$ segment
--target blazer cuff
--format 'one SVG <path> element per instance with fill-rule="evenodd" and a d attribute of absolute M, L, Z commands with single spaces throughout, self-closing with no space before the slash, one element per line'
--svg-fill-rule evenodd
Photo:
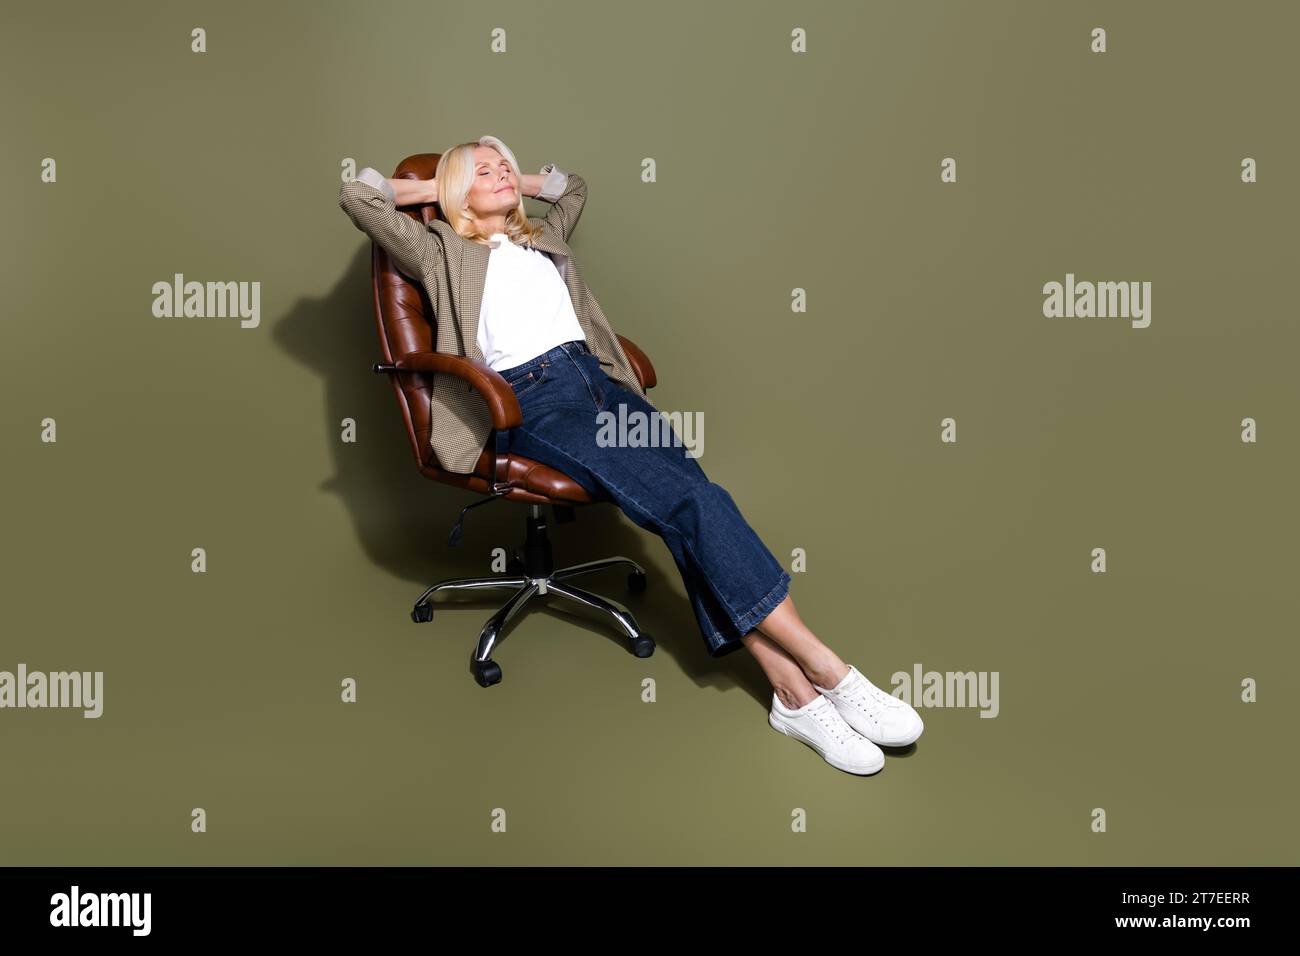
<path fill-rule="evenodd" d="M 567 184 L 568 176 L 567 172 L 558 168 L 552 163 L 548 163 L 540 169 L 539 174 L 547 177 L 542 186 L 537 198 L 550 202 L 554 202 L 562 195 Z"/>
<path fill-rule="evenodd" d="M 391 183 L 380 173 L 374 168 L 366 167 L 357 174 L 356 179 L 381 191 L 391 203 L 395 201 L 395 190 Z"/>

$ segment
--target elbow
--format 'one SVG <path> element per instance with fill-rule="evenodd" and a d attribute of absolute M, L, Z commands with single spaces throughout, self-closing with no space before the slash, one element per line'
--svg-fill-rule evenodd
<path fill-rule="evenodd" d="M 338 198 L 338 206 L 351 218 L 355 219 L 354 210 L 357 204 L 361 201 L 355 188 L 355 181 L 345 181 L 341 183 Z"/>
<path fill-rule="evenodd" d="M 377 171 L 367 166 L 355 178 L 343 181 L 340 186 L 338 205 L 356 219 L 354 212 L 365 206 L 374 208 L 386 204 L 393 204 L 396 195 L 393 185 Z"/>
<path fill-rule="evenodd" d="M 377 197 L 374 191 L 364 184 L 352 179 L 341 184 L 338 200 L 338 205 L 359 230 L 369 233 L 365 224 L 373 221 L 376 214 L 376 207 L 383 205 L 383 200 Z"/>

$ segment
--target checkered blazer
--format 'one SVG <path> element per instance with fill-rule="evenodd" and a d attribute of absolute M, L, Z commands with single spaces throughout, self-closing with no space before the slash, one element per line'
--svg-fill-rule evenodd
<path fill-rule="evenodd" d="M 463 238 L 440 218 L 426 226 L 395 207 L 393 187 L 382 174 L 367 166 L 355 179 L 342 182 L 338 203 L 355 225 L 388 253 L 401 273 L 424 286 L 435 314 L 429 317 L 436 330 L 435 347 L 438 352 L 485 361 L 476 337 L 490 251 L 489 246 Z M 609 378 L 642 396 L 646 393 L 597 301 L 582 279 L 575 257 L 567 244 L 586 201 L 587 185 L 582 177 L 548 164 L 539 171 L 547 178 L 537 198 L 553 204 L 542 219 L 530 217 L 529 222 L 543 229 L 531 246 L 551 257 L 566 284 L 587 345 Z M 440 468 L 462 474 L 471 474 L 493 431 L 487 401 L 469 382 L 447 373 L 432 374 L 430 441 Z"/>

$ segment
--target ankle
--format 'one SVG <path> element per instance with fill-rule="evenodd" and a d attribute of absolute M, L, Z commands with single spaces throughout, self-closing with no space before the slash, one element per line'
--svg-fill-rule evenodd
<path fill-rule="evenodd" d="M 791 687 L 781 685 L 774 687 L 774 693 L 782 705 L 789 710 L 798 710 L 810 703 L 819 696 L 819 692 L 809 684 L 805 684 L 806 689 L 797 690 Z"/>
<path fill-rule="evenodd" d="M 810 682 L 819 686 L 827 688 L 834 688 L 849 672 L 848 666 L 837 657 L 832 657 L 821 662 L 816 666 L 805 671 Z"/>

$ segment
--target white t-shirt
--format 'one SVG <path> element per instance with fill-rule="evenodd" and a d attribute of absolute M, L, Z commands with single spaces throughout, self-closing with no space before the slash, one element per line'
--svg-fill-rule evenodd
<path fill-rule="evenodd" d="M 567 287 L 554 262 L 544 252 L 512 243 L 505 233 L 491 235 L 494 245 L 490 253 L 479 320 L 477 340 L 487 365 L 495 370 L 507 369 L 524 363 L 564 342 L 586 338 L 577 319 Z"/>

